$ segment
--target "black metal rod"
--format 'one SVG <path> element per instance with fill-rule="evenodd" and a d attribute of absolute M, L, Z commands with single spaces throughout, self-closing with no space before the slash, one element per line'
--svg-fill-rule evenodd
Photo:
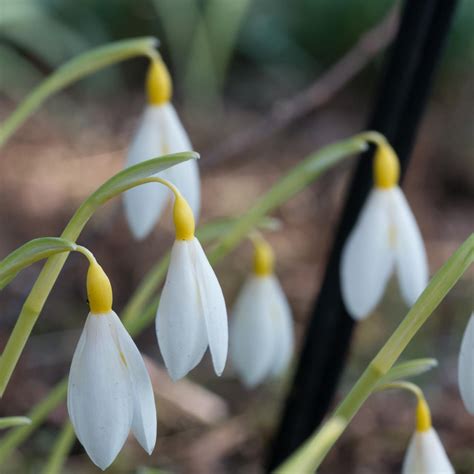
<path fill-rule="evenodd" d="M 339 271 L 341 253 L 345 242 L 372 187 L 371 150 L 361 156 L 350 185 L 321 288 L 311 319 L 292 386 L 289 392 L 279 428 L 274 441 L 268 464 L 269 469 L 274 468 L 290 455 L 298 446 L 302 444 L 321 422 L 328 410 L 344 367 L 355 323 L 345 310 L 342 300 Z M 385 71 L 382 77 L 373 113 L 367 128 L 377 130 L 386 136 L 399 154 L 401 165 L 402 177 L 406 170 L 419 123 L 427 102 L 433 76 L 457 1 L 453 0 L 406 0 L 402 14 L 400 25 Z"/>

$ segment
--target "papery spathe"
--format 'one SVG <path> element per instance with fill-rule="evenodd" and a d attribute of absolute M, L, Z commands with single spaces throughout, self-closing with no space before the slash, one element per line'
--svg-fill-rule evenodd
<path fill-rule="evenodd" d="M 231 358 L 233 365 L 246 386 L 252 388 L 268 378 L 280 375 L 287 367 L 293 352 L 294 337 L 291 311 L 285 296 L 277 279 L 273 274 L 263 276 L 253 275 L 249 277 L 240 293 L 236 302 L 231 321 L 230 336 L 230 346 Z"/>
<path fill-rule="evenodd" d="M 198 240 L 194 237 L 188 240 L 176 240 L 172 248 L 169 268 L 156 316 L 156 332 L 159 345 L 165 364 L 172 379 L 176 380 L 183 377 L 198 364 L 209 346 L 215 372 L 218 376 L 223 372 L 227 356 L 228 346 L 228 331 L 226 306 L 221 288 L 214 272 Z"/>
<path fill-rule="evenodd" d="M 126 167 L 140 163 L 146 160 L 167 154 L 193 150 L 192 146 L 172 104 L 168 102 L 158 105 L 148 105 L 141 120 L 128 152 L 126 163 Z M 131 189 L 124 194 L 125 213 L 132 232 L 137 239 L 142 239 L 146 237 L 155 225 L 171 195 L 169 190 L 162 186 L 155 183 L 149 183 Z M 200 183 L 198 166 L 196 160 L 190 160 L 174 166 L 155 175 L 168 180 L 178 188 L 189 203 L 194 213 L 196 219 L 198 219 L 200 208 Z"/>
<path fill-rule="evenodd" d="M 156 439 L 156 410 L 151 382 L 142 357 L 133 341 L 114 311 L 99 314 L 89 313 L 85 326 L 74 354 L 69 376 L 67 403 L 68 411 L 77 437 L 94 463 L 102 469 L 106 469 L 115 459 L 126 440 L 130 430 L 144 449 L 150 454 L 154 447 Z"/>
<path fill-rule="evenodd" d="M 428 265 L 423 241 L 415 219 L 401 189 L 397 186 L 389 188 L 376 188 L 372 190 L 357 222 L 348 239 L 342 254 L 341 267 L 341 283 L 343 299 L 348 312 L 356 319 L 362 319 L 370 314 L 382 298 L 387 283 L 394 269 L 397 275 L 401 293 L 406 303 L 411 306 L 423 291 L 428 281 Z"/>

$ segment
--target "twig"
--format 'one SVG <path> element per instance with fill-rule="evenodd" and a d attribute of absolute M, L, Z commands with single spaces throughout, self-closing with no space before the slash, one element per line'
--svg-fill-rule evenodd
<path fill-rule="evenodd" d="M 233 134 L 205 155 L 204 165 L 220 163 L 244 152 L 284 129 L 297 120 L 303 117 L 330 100 L 339 91 L 373 59 L 376 55 L 390 44 L 397 30 L 399 15 L 398 3 L 379 24 L 362 35 L 357 44 L 310 86 L 305 90 L 286 100 L 277 102 L 268 116 L 240 132 Z"/>

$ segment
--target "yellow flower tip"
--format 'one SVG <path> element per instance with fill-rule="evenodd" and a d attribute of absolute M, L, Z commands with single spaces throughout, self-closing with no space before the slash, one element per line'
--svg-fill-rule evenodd
<path fill-rule="evenodd" d="M 432 427 L 430 410 L 427 403 L 424 398 L 420 398 L 418 401 L 416 416 L 416 428 L 417 432 L 423 432 L 427 431 Z"/>
<path fill-rule="evenodd" d="M 146 81 L 146 86 L 148 99 L 148 103 L 152 105 L 161 105 L 170 101 L 172 93 L 172 81 L 168 69 L 162 60 L 159 59 L 151 61 L 148 71 Z"/>
<path fill-rule="evenodd" d="M 254 244 L 254 273 L 258 276 L 267 276 L 273 273 L 274 261 L 274 254 L 271 246 L 266 241 L 258 239 Z"/>
<path fill-rule="evenodd" d="M 375 187 L 386 189 L 396 186 L 398 183 L 400 172 L 400 166 L 398 158 L 392 147 L 387 143 L 379 143 L 374 158 L 374 168 L 373 168 Z"/>
<path fill-rule="evenodd" d="M 192 211 L 187 201 L 180 195 L 176 195 L 173 210 L 173 217 L 175 226 L 176 236 L 176 240 L 191 240 L 194 238 L 195 224 L 194 216 Z"/>
<path fill-rule="evenodd" d="M 90 309 L 91 313 L 109 313 L 112 309 L 112 302 L 113 298 L 111 285 L 109 279 L 102 268 L 98 263 L 94 262 L 90 264 L 87 275 L 87 291 Z"/>

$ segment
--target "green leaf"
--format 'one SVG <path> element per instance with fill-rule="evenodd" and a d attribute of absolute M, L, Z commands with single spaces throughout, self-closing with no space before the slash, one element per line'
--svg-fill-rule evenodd
<path fill-rule="evenodd" d="M 93 202 L 96 206 L 101 205 L 113 197 L 137 185 L 140 180 L 144 180 L 170 167 L 192 159 L 199 159 L 199 154 L 193 151 L 189 151 L 161 156 L 161 157 L 149 160 L 143 162 L 125 169 L 114 176 L 101 186 L 88 198 L 87 202 Z M 160 184 L 155 185 L 160 186 Z"/>
<path fill-rule="evenodd" d="M 152 57 L 156 55 L 157 39 L 150 37 L 123 40 L 93 49 L 77 56 L 64 64 L 36 87 L 0 126 L 0 148 L 8 139 L 41 105 L 46 99 L 78 80 L 115 63 L 138 56 L 145 56 Z"/>
<path fill-rule="evenodd" d="M 23 425 L 27 425 L 31 424 L 31 419 L 26 417 L 20 416 L 14 416 L 10 417 L 6 417 L 0 418 L 0 430 Z"/>
<path fill-rule="evenodd" d="M 32 240 L 23 245 L 11 253 L 0 262 L 0 289 L 4 288 L 21 270 L 38 261 L 58 253 L 70 251 L 74 250 L 75 244 L 68 240 L 61 238 L 56 238 L 46 237 Z"/>
<path fill-rule="evenodd" d="M 383 385 L 402 379 L 418 376 L 436 367 L 438 364 L 437 360 L 433 358 L 424 358 L 420 359 L 415 359 L 400 363 L 391 368 L 387 374 L 379 380 L 379 385 Z"/>

